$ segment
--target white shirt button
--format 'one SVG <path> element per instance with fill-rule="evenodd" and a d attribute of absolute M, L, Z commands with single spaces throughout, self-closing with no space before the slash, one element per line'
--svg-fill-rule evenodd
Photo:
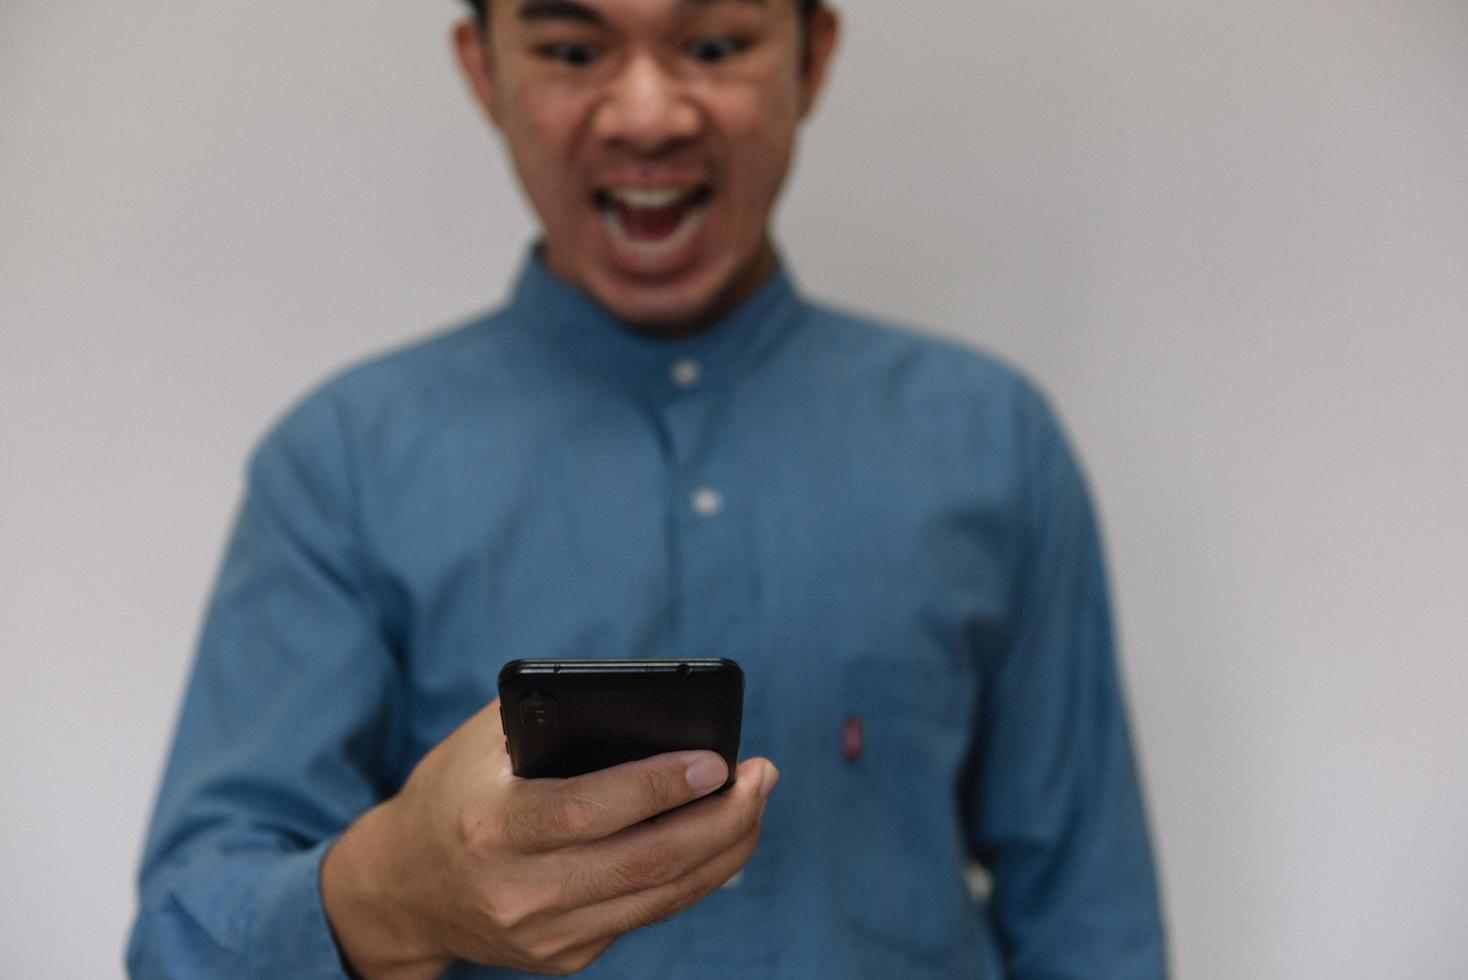
<path fill-rule="evenodd" d="M 702 371 L 700 363 L 696 359 L 689 357 L 680 357 L 673 362 L 670 369 L 671 378 L 675 385 L 682 388 L 690 388 L 698 384 L 701 379 Z"/>
<path fill-rule="evenodd" d="M 717 490 L 707 487 L 702 487 L 693 492 L 691 499 L 691 506 L 695 513 L 702 517 L 713 517 L 722 511 L 724 502 L 722 496 Z"/>

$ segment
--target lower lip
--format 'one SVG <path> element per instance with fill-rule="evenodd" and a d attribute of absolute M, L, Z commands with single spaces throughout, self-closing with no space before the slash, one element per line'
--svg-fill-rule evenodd
<path fill-rule="evenodd" d="M 709 202 L 705 201 L 689 209 L 677 227 L 661 240 L 633 239 L 622 226 L 615 208 L 598 208 L 599 224 L 613 265 L 625 274 L 641 277 L 665 277 L 684 271 L 697 259 L 701 242 L 711 221 Z"/>

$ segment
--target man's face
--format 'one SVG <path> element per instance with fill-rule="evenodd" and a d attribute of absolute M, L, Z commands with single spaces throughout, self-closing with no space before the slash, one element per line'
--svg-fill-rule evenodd
<path fill-rule="evenodd" d="M 698 328 L 750 293 L 770 268 L 767 222 L 789 167 L 797 128 L 815 100 L 837 34 L 834 15 L 823 9 L 803 28 L 796 0 L 491 0 L 487 31 L 467 22 L 455 34 L 460 58 L 477 95 L 503 134 L 523 187 L 543 225 L 547 263 L 555 273 L 582 289 L 624 322 L 675 334 Z"/>

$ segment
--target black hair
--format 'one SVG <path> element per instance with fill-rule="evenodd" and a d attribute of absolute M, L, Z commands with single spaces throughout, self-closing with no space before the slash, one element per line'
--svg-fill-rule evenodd
<path fill-rule="evenodd" d="M 800 0 L 800 12 L 803 17 L 808 18 L 821 6 L 822 0 Z M 479 19 L 483 20 L 486 15 L 486 5 L 489 0 L 465 0 Z"/>

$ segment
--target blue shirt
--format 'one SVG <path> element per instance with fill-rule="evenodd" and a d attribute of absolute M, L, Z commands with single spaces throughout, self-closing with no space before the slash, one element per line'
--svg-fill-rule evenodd
<path fill-rule="evenodd" d="M 320 858 L 354 818 L 398 789 L 424 752 L 495 696 L 498 669 L 515 657 L 733 657 L 746 671 L 743 755 L 768 755 L 781 769 L 757 851 L 738 881 L 664 923 L 625 936 L 583 974 L 588 977 L 1158 978 L 1165 969 L 1154 873 L 1118 677 L 1097 530 L 1081 474 L 1044 399 L 1012 370 L 960 346 L 805 302 L 782 270 L 710 330 L 676 343 L 632 333 L 531 255 L 504 310 L 337 376 L 289 413 L 259 445 L 204 627 L 142 864 L 140 908 L 127 958 L 135 977 L 342 977 L 317 887 Z M 989 874 L 989 893 L 966 887 L 965 867 L 977 861 Z M 510 972 L 460 965 L 452 977 L 504 977 Z"/>

